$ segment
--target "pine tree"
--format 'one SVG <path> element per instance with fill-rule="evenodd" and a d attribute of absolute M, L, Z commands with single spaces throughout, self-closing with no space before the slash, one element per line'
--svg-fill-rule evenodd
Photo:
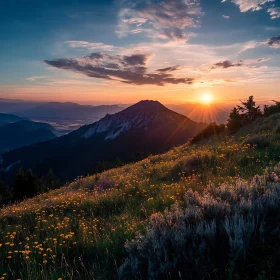
<path fill-rule="evenodd" d="M 37 194 L 38 190 L 38 179 L 33 173 L 31 169 L 29 169 L 26 173 L 26 196 L 31 197 Z"/>
<path fill-rule="evenodd" d="M 49 169 L 48 173 L 45 178 L 46 188 L 47 190 L 51 189 L 55 189 L 58 188 L 59 184 L 59 182 L 52 169 Z"/>
<path fill-rule="evenodd" d="M 22 199 L 25 197 L 31 197 L 37 194 L 38 192 L 38 179 L 33 173 L 31 169 L 29 169 L 26 173 L 25 175 L 21 168 L 16 176 L 14 188 L 14 195 L 16 199 Z"/>
<path fill-rule="evenodd" d="M 227 122 L 227 128 L 230 133 L 234 133 L 238 131 L 242 126 L 242 117 L 239 112 L 239 110 L 235 107 L 234 107 L 231 112 L 229 116 L 229 118 Z"/>
<path fill-rule="evenodd" d="M 17 199 L 22 199 L 25 195 L 25 175 L 22 169 L 19 169 L 18 173 L 17 174 L 15 179 L 14 192 L 14 197 Z"/>
<path fill-rule="evenodd" d="M 4 203 L 6 203 L 12 199 L 12 193 L 10 189 L 4 182 L 0 181 L 0 205 Z"/>
<path fill-rule="evenodd" d="M 253 96 L 250 96 L 247 101 L 243 102 L 241 100 L 242 106 L 238 106 L 238 110 L 244 113 L 242 115 L 244 122 L 245 125 L 252 122 L 263 115 L 259 106 L 258 105 L 257 107 Z"/>

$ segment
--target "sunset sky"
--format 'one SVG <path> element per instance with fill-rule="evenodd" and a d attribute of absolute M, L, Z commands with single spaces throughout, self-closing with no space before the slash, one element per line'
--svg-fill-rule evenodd
<path fill-rule="evenodd" d="M 22 1 L 11 0 L 0 2 L 0 97 L 15 99 L 58 101 L 71 101 L 83 104 L 93 104 L 132 103 L 144 99 L 155 99 L 165 103 L 202 102 L 204 94 L 213 95 L 213 102 L 222 103 L 230 103 L 253 94 L 261 102 L 280 98 L 280 0 L 274 0 L 109 0 L 28 0 Z"/>

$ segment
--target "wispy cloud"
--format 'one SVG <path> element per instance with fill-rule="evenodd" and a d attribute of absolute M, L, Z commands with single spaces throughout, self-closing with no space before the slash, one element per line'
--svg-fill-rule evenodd
<path fill-rule="evenodd" d="M 220 2 L 225 2 L 230 1 L 235 4 L 238 5 L 241 12 L 256 11 L 262 10 L 263 9 L 267 11 L 270 15 L 272 19 L 274 19 L 280 17 L 280 8 L 275 6 L 273 3 L 276 1 L 274 0 L 223 0 Z"/>
<path fill-rule="evenodd" d="M 165 68 L 157 69 L 158 72 L 170 72 L 179 70 L 181 67 L 177 65 L 175 66 L 173 66 Z"/>
<path fill-rule="evenodd" d="M 243 60 L 240 60 L 236 62 L 232 62 L 227 60 L 225 61 L 219 62 L 213 65 L 211 68 L 212 69 L 222 68 L 225 69 L 233 67 L 239 67 L 244 65 L 243 62 Z"/>
<path fill-rule="evenodd" d="M 26 79 L 27 80 L 32 82 L 36 82 L 36 81 L 48 78 L 48 76 L 33 76 Z"/>
<path fill-rule="evenodd" d="M 173 66 L 169 69 L 157 69 L 160 71 L 149 72 L 146 65 L 151 56 L 150 54 L 133 54 L 128 56 L 116 55 L 113 56 L 105 53 L 92 53 L 92 54 L 78 58 L 65 58 L 54 60 L 45 60 L 45 63 L 55 68 L 73 71 L 77 73 L 83 74 L 89 77 L 108 80 L 114 80 L 122 82 L 122 83 L 138 85 L 148 85 L 146 84 L 162 86 L 168 84 L 191 84 L 194 82 L 194 78 L 179 76 L 175 76 L 170 73 L 175 70 Z"/>
<path fill-rule="evenodd" d="M 156 0 L 145 0 L 141 1 L 125 1 L 125 8 L 122 8 L 119 13 L 119 24 L 116 32 L 120 36 L 125 36 L 129 34 L 145 33 L 147 35 L 154 38 L 168 39 L 173 40 L 185 40 L 192 35 L 185 30 L 189 27 L 196 27 L 199 23 L 199 18 L 203 15 L 199 1 L 200 0 L 164 0 L 160 1 Z"/>
<path fill-rule="evenodd" d="M 268 46 L 272 47 L 273 48 L 280 48 L 280 35 L 273 37 L 268 40 L 267 42 Z"/>
<path fill-rule="evenodd" d="M 254 59 L 242 60 L 234 61 L 234 62 L 227 60 L 216 63 L 210 67 L 212 68 L 210 69 L 219 69 L 217 68 L 226 69 L 236 67 L 245 67 L 250 69 L 255 68 L 259 68 L 262 66 L 256 65 L 253 64 L 257 64 L 265 62 L 269 60 L 270 58 L 265 57 L 263 58 Z"/>
<path fill-rule="evenodd" d="M 83 41 L 67 41 L 63 43 L 70 45 L 69 46 L 72 48 L 79 48 L 86 49 L 90 51 L 102 50 L 103 51 L 114 51 L 120 48 L 117 47 L 112 45 L 108 45 L 103 43 L 98 43 Z"/>
<path fill-rule="evenodd" d="M 280 7 L 276 7 L 274 6 L 270 8 L 269 7 L 268 11 L 270 14 L 272 19 L 275 19 L 280 18 Z"/>

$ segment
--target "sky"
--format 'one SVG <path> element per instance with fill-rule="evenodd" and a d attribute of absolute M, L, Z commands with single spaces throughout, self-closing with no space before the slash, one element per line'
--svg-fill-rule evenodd
<path fill-rule="evenodd" d="M 178 104 L 188 102 L 200 102 L 204 94 L 211 94 L 216 103 L 232 103 L 254 94 L 256 101 L 265 102 L 280 98 L 280 0 L 96 0 L 11 0 L 0 2 L 0 98 L 48 101 L 69 101 L 84 104 L 110 104 L 131 103 L 146 99 L 158 100 L 164 103 Z"/>

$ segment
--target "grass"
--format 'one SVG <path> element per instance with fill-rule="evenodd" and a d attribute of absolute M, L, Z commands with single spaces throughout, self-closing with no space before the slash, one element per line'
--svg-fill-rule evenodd
<path fill-rule="evenodd" d="M 119 269 L 128 255 L 125 246 L 126 240 L 132 240 L 139 231 L 145 235 L 146 226 L 150 223 L 150 217 L 158 213 L 162 213 L 176 203 L 183 204 L 185 193 L 190 189 L 201 193 L 210 183 L 216 186 L 226 182 L 230 184 L 240 178 L 247 179 L 256 174 L 262 174 L 267 167 L 276 165 L 280 160 L 280 135 L 274 130 L 280 125 L 280 114 L 265 119 L 261 119 L 232 136 L 223 136 L 205 141 L 192 145 L 187 144 L 173 149 L 165 154 L 153 156 L 137 163 L 131 164 L 96 175 L 79 179 L 67 186 L 26 200 L 20 203 L 7 206 L 0 210 L 0 279 L 55 279 L 119 279 Z M 259 146 L 254 143 L 245 143 L 252 137 L 264 138 L 270 144 Z"/>

